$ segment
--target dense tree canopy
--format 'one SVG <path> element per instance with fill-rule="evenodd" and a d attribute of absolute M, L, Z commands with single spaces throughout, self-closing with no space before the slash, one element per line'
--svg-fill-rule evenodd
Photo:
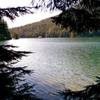
<path fill-rule="evenodd" d="M 62 12 L 58 17 L 54 18 L 54 22 L 57 24 L 61 24 L 63 28 L 64 27 L 69 29 L 69 32 L 73 32 L 72 31 L 78 34 L 82 32 L 93 32 L 99 30 L 100 30 L 100 10 L 99 5 L 100 7 L 100 1 L 98 0 L 87 0 L 89 1 L 85 0 L 80 0 L 82 1 L 78 2 L 78 4 L 74 6 L 72 6 L 68 9 L 67 10 Z"/>
<path fill-rule="evenodd" d="M 98 17 L 95 13 L 93 14 L 92 14 L 87 11 L 83 9 L 76 9 L 72 8 L 68 10 L 64 12 L 63 12 L 58 16 L 54 18 L 53 18 L 55 23 L 57 24 L 61 24 L 63 28 L 64 27 L 70 30 L 68 31 L 71 32 L 73 31 L 78 33 L 85 32 L 91 32 L 96 31 L 100 29 L 100 20 L 99 15 Z"/>
<path fill-rule="evenodd" d="M 41 2 L 35 3 L 35 4 L 42 7 L 45 6 L 46 8 L 50 8 L 50 10 L 58 9 L 62 11 L 62 13 L 56 17 L 54 18 L 54 22 L 59 25 L 60 25 L 65 28 L 69 30 L 69 32 L 71 32 L 79 34 L 81 32 L 93 32 L 99 30 L 100 30 L 100 0 L 38 0 Z M 32 1 L 35 2 L 35 0 Z"/>

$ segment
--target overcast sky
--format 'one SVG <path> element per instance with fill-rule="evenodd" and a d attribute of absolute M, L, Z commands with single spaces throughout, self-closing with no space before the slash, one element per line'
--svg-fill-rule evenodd
<path fill-rule="evenodd" d="M 8 19 L 9 18 L 5 18 L 3 19 L 7 20 L 8 26 L 9 28 L 25 25 L 26 24 L 35 22 L 49 17 L 52 16 L 56 15 L 60 12 L 57 11 L 53 12 L 45 12 L 41 11 L 43 12 L 39 11 L 38 12 L 36 11 L 35 10 L 34 14 L 29 14 L 16 18 L 13 22 Z M 0 0 L 0 7 L 3 8 L 10 7 L 25 6 L 31 6 L 31 0 Z"/>

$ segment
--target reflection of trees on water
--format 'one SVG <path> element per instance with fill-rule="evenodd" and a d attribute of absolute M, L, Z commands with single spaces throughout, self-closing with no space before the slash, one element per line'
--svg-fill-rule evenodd
<path fill-rule="evenodd" d="M 63 96 L 63 98 L 66 100 L 100 100 L 100 77 L 97 77 L 97 84 L 95 84 L 87 86 L 86 87 L 84 90 L 79 91 L 75 91 L 67 90 L 67 89 L 62 92 L 59 93 Z"/>
<path fill-rule="evenodd" d="M 2 45 L 1 47 L 0 45 L 0 100 L 41 100 L 39 99 L 34 95 L 32 93 L 33 85 L 30 84 L 26 82 L 25 81 L 24 75 L 26 74 L 30 74 L 31 72 L 30 70 L 26 70 L 25 67 L 20 67 L 14 68 L 16 67 L 12 67 L 12 64 L 17 62 L 19 58 L 20 59 L 22 56 L 26 56 L 24 55 L 30 52 L 22 52 L 11 50 L 12 46 L 13 48 L 14 46 L 7 45 L 7 46 Z"/>

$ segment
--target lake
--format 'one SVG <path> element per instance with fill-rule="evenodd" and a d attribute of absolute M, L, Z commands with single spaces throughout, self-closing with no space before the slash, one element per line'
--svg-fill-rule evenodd
<path fill-rule="evenodd" d="M 36 95 L 44 99 L 45 100 L 63 100 L 59 94 L 58 92 L 65 89 L 65 88 L 73 90 L 79 90 L 84 88 L 84 86 L 94 83 L 95 83 L 96 78 L 94 77 L 99 76 L 100 76 L 100 39 L 98 38 L 77 38 L 73 39 L 63 38 L 43 38 L 37 39 L 29 38 L 31 39 L 24 38 L 26 39 L 10 40 L 3 43 L 6 44 L 10 44 L 19 47 L 14 50 L 27 51 L 29 51 L 34 52 L 25 57 L 24 57 L 14 66 L 28 66 L 27 69 L 29 69 L 33 70 L 33 74 L 32 72 L 31 76 L 26 76 L 27 81 L 32 82 L 30 83 L 35 84 L 34 88 L 36 91 Z"/>

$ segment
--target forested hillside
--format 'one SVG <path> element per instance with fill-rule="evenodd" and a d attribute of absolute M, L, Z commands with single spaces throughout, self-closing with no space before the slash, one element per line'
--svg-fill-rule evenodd
<path fill-rule="evenodd" d="M 12 35 L 13 38 L 24 37 L 22 38 L 27 37 L 67 37 L 67 35 L 68 35 L 66 30 L 61 28 L 60 26 L 55 25 L 52 21 L 52 19 L 46 19 L 44 20 L 43 20 L 39 22 L 34 23 L 23 26 L 10 29 L 10 31 Z"/>

